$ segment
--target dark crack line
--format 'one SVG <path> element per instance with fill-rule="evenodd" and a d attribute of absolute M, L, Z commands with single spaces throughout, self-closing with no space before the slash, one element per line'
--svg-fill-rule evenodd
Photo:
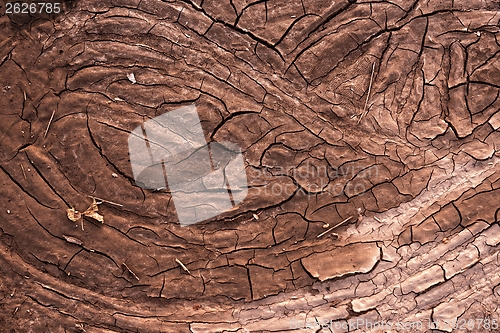
<path fill-rule="evenodd" d="M 37 198 L 24 189 L 24 187 L 18 182 L 7 172 L 5 168 L 0 165 L 0 170 L 2 170 L 9 178 L 13 183 L 17 185 L 17 187 L 21 189 L 23 193 L 27 195 L 33 199 L 39 204 L 44 207 L 50 209 L 56 209 L 55 207 L 51 207 L 44 204 L 37 199 L 39 198 Z"/>
<path fill-rule="evenodd" d="M 266 40 L 259 37 L 249 31 L 246 31 L 234 25 L 228 23 L 224 21 L 216 19 L 209 15 L 202 7 L 196 6 L 190 1 L 186 0 L 180 0 L 183 2 L 188 4 L 197 11 L 203 13 L 206 17 L 210 18 L 213 22 L 222 24 L 224 26 L 239 33 L 240 34 L 249 36 L 253 40 L 264 45 L 278 54 L 282 61 L 285 61 L 282 54 L 279 51 L 274 45 L 270 43 Z"/>

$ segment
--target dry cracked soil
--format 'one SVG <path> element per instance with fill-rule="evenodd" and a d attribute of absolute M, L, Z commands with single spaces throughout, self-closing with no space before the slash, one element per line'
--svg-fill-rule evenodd
<path fill-rule="evenodd" d="M 391 1 L 261 0 L 78 0 L 60 3 L 60 13 L 4 14 L 12 3 L 2 2 L 0 17 L 0 332 L 176 332 L 498 332 L 500 296 L 500 4 L 491 0 L 395 0 Z M 231 141 L 241 147 L 249 189 L 245 201 L 215 218 L 181 228 L 169 189 L 147 190 L 135 184 L 126 138 L 141 123 L 189 104 L 196 106 L 207 142 Z M 84 212 L 94 199 L 105 223 L 88 216 L 71 221 L 66 213 L 69 208 Z"/>

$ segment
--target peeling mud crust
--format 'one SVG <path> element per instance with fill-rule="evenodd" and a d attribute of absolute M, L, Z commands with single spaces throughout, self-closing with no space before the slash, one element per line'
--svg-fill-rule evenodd
<path fill-rule="evenodd" d="M 500 321 L 500 200 L 500 71 L 500 7 L 496 1 L 253 1 L 80 0 L 65 3 L 63 14 L 51 17 L 0 16 L 0 326 L 6 332 L 378 332 L 378 328 L 350 325 L 351 321 L 421 323 L 423 327 L 413 331 L 454 331 L 446 322 L 475 320 L 471 332 L 497 331 L 491 321 Z M 149 119 L 190 104 L 197 106 L 206 141 L 233 142 L 242 148 L 249 186 L 246 200 L 217 218 L 180 228 L 170 193 L 166 189 L 146 190 L 135 185 L 126 143 L 129 133 Z M 84 212 L 96 199 L 105 223 L 83 216 L 83 223 L 68 220 L 67 209 Z M 350 217 L 350 221 L 319 237 L 328 228 Z"/>

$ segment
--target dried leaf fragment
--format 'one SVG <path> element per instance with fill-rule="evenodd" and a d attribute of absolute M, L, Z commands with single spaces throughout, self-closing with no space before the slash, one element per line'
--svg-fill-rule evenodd
<path fill-rule="evenodd" d="M 73 208 L 69 208 L 71 209 L 67 209 L 67 213 L 68 219 L 74 222 L 76 222 L 81 219 L 82 215 L 82 214 Z"/>
<path fill-rule="evenodd" d="M 104 223 L 104 219 L 103 216 L 98 213 L 98 204 L 94 198 L 93 197 L 93 201 L 89 207 L 84 213 L 83 211 L 83 215 L 87 217 L 90 217 L 102 223 Z"/>
<path fill-rule="evenodd" d="M 74 222 L 76 222 L 80 220 L 82 221 L 82 229 L 83 231 L 83 220 L 82 220 L 83 216 L 89 217 L 94 219 L 104 224 L 104 220 L 103 216 L 98 213 L 98 204 L 95 199 L 93 197 L 93 201 L 89 207 L 82 213 L 72 208 L 67 209 L 67 215 L 68 219 Z"/>
<path fill-rule="evenodd" d="M 103 216 L 96 212 L 90 212 L 83 215 L 86 215 L 84 216 L 90 217 L 102 223 L 104 223 L 104 221 Z"/>

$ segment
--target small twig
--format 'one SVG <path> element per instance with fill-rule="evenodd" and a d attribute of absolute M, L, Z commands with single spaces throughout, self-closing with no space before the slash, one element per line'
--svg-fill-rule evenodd
<path fill-rule="evenodd" d="M 26 302 L 27 298 L 27 296 L 20 305 L 15 308 L 12 314 L 13 317 L 23 305 Z"/>
<path fill-rule="evenodd" d="M 122 263 L 123 267 L 127 269 L 127 270 L 133 277 L 139 281 L 140 280 L 138 276 L 125 264 L 127 263 Z"/>
<path fill-rule="evenodd" d="M 24 99 L 25 102 L 27 98 L 26 93 L 27 92 L 23 91 Z"/>
<path fill-rule="evenodd" d="M 334 229 L 350 220 L 353 217 L 351 216 L 349 217 L 341 222 L 340 222 L 327 230 L 317 236 L 317 238 L 319 238 L 326 234 Z"/>
<path fill-rule="evenodd" d="M 56 111 L 55 109 L 52 114 L 48 124 L 46 130 L 44 134 L 44 138 L 45 138 L 47 134 L 52 121 Z"/>
<path fill-rule="evenodd" d="M 87 196 L 87 197 L 92 198 L 98 201 L 106 202 L 106 203 L 114 205 L 119 207 L 123 207 L 123 205 L 103 199 L 96 197 L 88 195 Z"/>
<path fill-rule="evenodd" d="M 367 107 L 371 92 L 372 85 L 373 83 L 373 79 L 375 67 L 375 61 L 372 66 L 372 70 L 369 87 L 368 89 L 367 96 L 364 107 L 363 112 L 358 120 L 357 124 L 359 124 L 361 120 L 368 112 L 368 111 Z"/>
<path fill-rule="evenodd" d="M 24 179 L 27 179 L 26 174 L 24 168 L 22 164 L 20 164 L 21 168 L 23 173 Z"/>
<path fill-rule="evenodd" d="M 191 275 L 192 275 L 190 271 L 188 269 L 180 260 L 176 258 L 175 260 L 182 268 L 184 270 Z"/>

